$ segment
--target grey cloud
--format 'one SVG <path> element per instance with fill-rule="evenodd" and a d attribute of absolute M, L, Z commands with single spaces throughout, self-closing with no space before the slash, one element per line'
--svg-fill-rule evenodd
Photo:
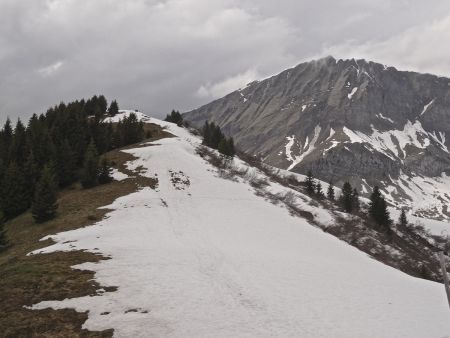
<path fill-rule="evenodd" d="M 157 116 L 163 116 L 172 108 L 186 110 L 207 102 L 254 79 L 269 76 L 307 59 L 331 53 L 344 57 L 361 56 L 418 70 L 450 75 L 449 49 L 445 46 L 448 36 L 446 13 L 450 13 L 450 3 L 445 0 L 428 1 L 388 0 L 296 1 L 242 0 L 168 0 L 164 1 L 140 0 L 33 0 L 28 1 L 2 0 L 0 6 L 0 123 L 9 115 L 14 119 L 42 112 L 50 105 L 103 92 L 108 98 L 117 98 L 122 107 L 137 108 Z"/>

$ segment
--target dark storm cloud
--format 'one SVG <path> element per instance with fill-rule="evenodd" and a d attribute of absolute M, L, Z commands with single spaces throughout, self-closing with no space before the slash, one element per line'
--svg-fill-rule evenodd
<path fill-rule="evenodd" d="M 62 100 L 68 100 L 103 93 L 110 98 L 117 98 L 122 107 L 137 108 L 160 117 L 172 108 L 186 110 L 207 102 L 255 79 L 271 75 L 305 60 L 330 54 L 340 57 L 363 57 L 409 69 L 450 76 L 450 3 L 445 0 L 428 1 L 352 0 L 331 1 L 209 0 L 169 0 L 163 1 L 141 0 L 32 0 L 28 1 L 0 0 L 0 121 L 4 121 L 7 115 L 14 119 L 20 116 L 26 117 Z"/>

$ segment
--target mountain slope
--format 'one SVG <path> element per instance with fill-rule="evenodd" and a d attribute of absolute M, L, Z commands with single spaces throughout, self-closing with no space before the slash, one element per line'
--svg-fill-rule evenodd
<path fill-rule="evenodd" d="M 377 184 L 386 188 L 391 185 L 393 190 L 385 190 L 391 202 L 410 208 L 415 215 L 449 219 L 446 204 L 450 202 L 449 182 L 444 174 L 450 169 L 450 79 L 424 74 L 398 71 L 394 68 L 363 60 L 339 60 L 329 57 L 321 60 L 304 63 L 263 81 L 253 83 L 205 106 L 184 114 L 184 118 L 196 127 L 201 127 L 206 120 L 217 123 L 227 134 L 233 136 L 238 147 L 251 154 L 260 156 L 270 165 L 300 173 L 312 169 L 318 178 L 340 184 L 347 180 L 359 187 L 363 194 Z M 421 181 L 429 182 L 423 189 Z"/>
<path fill-rule="evenodd" d="M 35 309 L 50 307 L 58 308 L 73 307 L 80 311 L 90 311 L 85 327 L 92 330 L 114 328 L 116 337 L 142 337 L 155 336 L 178 337 L 442 337 L 449 333 L 448 309 L 442 285 L 411 277 L 372 259 L 361 252 L 308 223 L 305 219 L 291 216 L 284 207 L 267 202 L 264 197 L 255 195 L 250 185 L 242 180 L 226 180 L 218 176 L 217 170 L 195 153 L 200 140 L 174 125 L 151 119 L 150 121 L 165 126 L 176 136 L 125 151 L 138 158 L 128 163 L 129 170 L 139 169 L 142 175 L 158 179 L 159 184 L 156 190 L 146 188 L 120 198 L 107 208 L 112 210 L 105 219 L 91 226 L 51 236 L 58 243 L 33 254 L 65 250 L 85 250 L 112 257 L 96 264 L 87 263 L 77 267 L 95 271 L 98 284 L 118 287 L 118 291 L 96 296 L 45 302 L 34 305 Z M 333 223 L 333 216 L 326 210 L 300 202 L 322 222 Z M 270 183 L 270 188 L 280 192 L 283 187 Z M 236 167 L 245 165 L 236 159 Z"/>

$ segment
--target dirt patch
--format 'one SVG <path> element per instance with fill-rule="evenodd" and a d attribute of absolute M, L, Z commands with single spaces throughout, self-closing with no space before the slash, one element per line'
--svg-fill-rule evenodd
<path fill-rule="evenodd" d="M 82 325 L 88 317 L 87 313 L 79 313 L 72 309 L 56 310 L 51 309 L 39 310 L 30 310 L 25 307 L 45 300 L 60 300 L 98 294 L 102 292 L 115 292 L 115 287 L 103 287 L 94 281 L 94 272 L 72 269 L 71 266 L 87 262 L 96 262 L 109 258 L 83 251 L 59 252 L 27 256 L 27 253 L 52 244 L 52 240 L 40 241 L 45 236 L 91 225 L 103 218 L 109 210 L 97 208 L 110 204 L 119 197 L 132 193 L 143 187 L 156 188 L 158 179 L 144 177 L 126 168 L 126 162 L 136 159 L 131 155 L 117 149 L 107 154 L 108 158 L 114 162 L 114 167 L 131 177 L 123 180 L 85 190 L 78 183 L 59 193 L 59 206 L 57 218 L 38 226 L 34 223 L 30 211 L 5 224 L 10 245 L 8 250 L 0 254 L 0 337 L 112 337 L 113 330 L 93 332 L 82 329 Z M 151 131 L 152 137 L 144 142 L 152 141 L 172 135 L 155 124 L 146 124 L 145 129 Z M 133 148 L 137 145 L 120 149 Z"/>
<path fill-rule="evenodd" d="M 190 185 L 190 181 L 188 177 L 181 171 L 175 172 L 171 170 L 169 170 L 170 180 L 173 186 L 176 190 L 186 190 Z"/>

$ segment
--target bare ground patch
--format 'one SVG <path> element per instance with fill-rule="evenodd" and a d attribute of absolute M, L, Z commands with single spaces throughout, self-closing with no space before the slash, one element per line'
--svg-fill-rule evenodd
<path fill-rule="evenodd" d="M 105 288 L 94 281 L 94 273 L 90 271 L 72 269 L 71 266 L 87 262 L 96 262 L 109 258 L 83 251 L 59 252 L 27 256 L 27 253 L 52 244 L 52 240 L 38 241 L 43 237 L 57 233 L 91 225 L 103 218 L 109 210 L 97 208 L 110 204 L 119 197 L 132 193 L 143 187 L 156 188 L 158 179 L 144 177 L 127 169 L 125 163 L 134 159 L 132 155 L 115 149 L 106 155 L 113 161 L 116 168 L 130 176 L 125 180 L 113 182 L 86 190 L 82 189 L 78 183 L 59 193 L 59 210 L 56 218 L 44 224 L 38 225 L 34 223 L 30 211 L 8 222 L 5 227 L 10 244 L 9 249 L 0 254 L 0 337 L 112 337 L 113 329 L 100 332 L 92 332 L 81 328 L 88 317 L 88 313 L 79 313 L 72 309 L 56 310 L 51 309 L 39 310 L 30 310 L 25 307 L 39 302 L 49 300 L 60 300 L 98 294 L 100 288 L 107 292 L 113 292 L 116 288 Z M 145 142 L 173 136 L 155 124 L 146 124 L 145 129 L 151 131 L 152 137 Z"/>

